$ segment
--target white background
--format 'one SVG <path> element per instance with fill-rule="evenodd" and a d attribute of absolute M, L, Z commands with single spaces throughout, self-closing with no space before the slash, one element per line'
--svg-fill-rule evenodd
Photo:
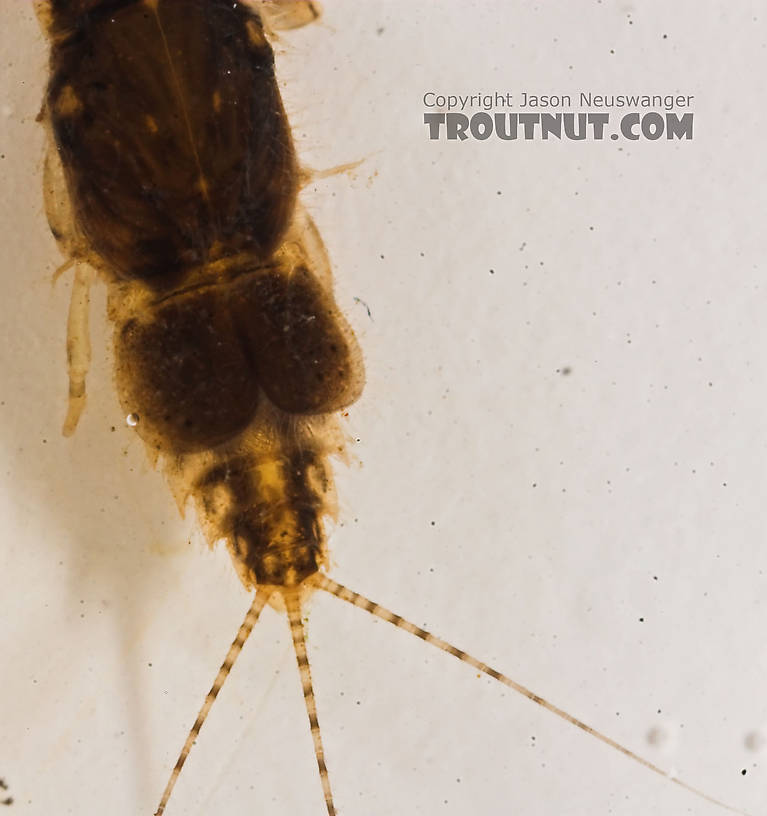
<path fill-rule="evenodd" d="M 759 2 L 429 2 L 329 0 L 322 23 L 284 35 L 277 47 L 279 76 L 301 155 L 315 169 L 364 158 L 357 172 L 312 184 L 302 196 L 320 226 L 334 264 L 338 300 L 355 327 L 366 358 L 368 386 L 345 422 L 355 463 L 337 468 L 342 524 L 331 534 L 333 576 L 463 647 L 692 784 L 753 814 L 767 812 L 765 754 L 755 749 L 767 737 L 765 554 L 767 342 L 764 224 L 765 26 Z M 94 295 L 94 362 L 86 414 L 74 439 L 59 436 L 65 409 L 64 338 L 70 276 L 52 288 L 51 274 L 61 260 L 41 212 L 42 130 L 34 121 L 43 94 L 45 49 L 28 1 L 2 8 L 2 316 L 0 624 L 0 770 L 17 802 L 7 813 L 151 815 L 185 736 L 249 602 L 223 552 L 209 553 L 190 518 L 182 522 L 164 485 L 121 417 L 111 385 L 103 290 Z M 435 814 L 711 814 L 722 813 L 452 659 L 334 599 L 315 596 L 309 614 L 310 650 L 327 758 L 340 815 Z M 167 813 L 323 816 L 323 807 L 286 623 L 267 609 L 204 729 Z M 694 93 L 695 135 L 693 142 L 429 142 L 422 121 L 424 92 Z"/>

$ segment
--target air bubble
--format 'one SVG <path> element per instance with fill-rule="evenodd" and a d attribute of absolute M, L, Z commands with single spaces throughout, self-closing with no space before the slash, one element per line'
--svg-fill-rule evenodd
<path fill-rule="evenodd" d="M 763 732 L 759 730 L 754 730 L 747 734 L 744 741 L 746 748 L 754 752 L 761 752 L 764 748 L 767 741 Z"/>
<path fill-rule="evenodd" d="M 645 737 L 647 744 L 651 746 L 653 750 L 666 757 L 671 758 L 676 752 L 678 746 L 679 732 L 678 734 L 679 725 L 671 721 L 667 720 L 656 724 L 650 727 L 646 733 Z"/>
<path fill-rule="evenodd" d="M 130 413 L 126 418 L 126 424 L 130 427 L 136 427 L 139 422 L 139 415 L 135 413 Z"/>

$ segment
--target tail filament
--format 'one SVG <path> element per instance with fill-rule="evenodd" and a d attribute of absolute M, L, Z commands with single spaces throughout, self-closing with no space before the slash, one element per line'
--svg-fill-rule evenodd
<path fill-rule="evenodd" d="M 161 799 L 159 806 L 155 812 L 155 816 L 162 816 L 182 768 L 215 700 L 259 617 L 261 611 L 271 595 L 273 590 L 258 589 L 243 622 L 240 627 L 236 637 L 232 643 L 209 692 L 189 733 L 172 772 Z"/>
<path fill-rule="evenodd" d="M 336 815 L 324 753 L 316 707 L 309 663 L 307 654 L 299 595 L 285 592 L 284 597 L 288 612 L 294 648 L 301 680 L 305 704 L 311 730 L 315 754 L 328 815 L 332 816 Z"/>
<path fill-rule="evenodd" d="M 519 683 L 456 647 L 397 615 L 376 603 L 336 582 L 323 574 L 318 574 L 313 581 L 316 586 L 332 595 L 398 627 L 453 656 L 513 690 L 562 719 L 594 737 L 635 762 L 695 795 L 711 803 L 743 816 L 747 816 L 744 812 L 710 796 L 699 789 L 669 774 L 654 764 L 543 698 Z"/>

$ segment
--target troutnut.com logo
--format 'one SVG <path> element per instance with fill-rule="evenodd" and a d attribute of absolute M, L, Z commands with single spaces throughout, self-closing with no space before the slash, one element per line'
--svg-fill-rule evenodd
<path fill-rule="evenodd" d="M 693 113 L 690 109 L 695 96 L 686 94 L 597 94 L 583 91 L 576 94 L 489 93 L 464 95 L 427 91 L 423 96 L 423 104 L 427 109 L 423 120 L 430 140 L 486 140 L 492 138 L 504 140 L 547 140 L 552 139 L 587 140 L 689 140 L 693 138 Z"/>

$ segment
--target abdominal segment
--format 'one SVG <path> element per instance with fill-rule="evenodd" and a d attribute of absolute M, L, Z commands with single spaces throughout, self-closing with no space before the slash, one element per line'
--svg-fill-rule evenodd
<path fill-rule="evenodd" d="M 139 283 L 112 284 L 110 308 L 115 325 L 115 373 L 121 405 L 149 449 L 159 455 L 180 505 L 194 497 L 203 529 L 211 544 L 225 539 L 244 585 L 295 586 L 319 569 L 326 557 L 322 518 L 334 514 L 334 497 L 328 456 L 343 452 L 343 443 L 332 412 L 356 398 L 360 379 L 356 345 L 331 295 L 303 265 L 286 268 L 285 252 L 269 265 L 259 267 L 252 259 L 200 271 L 196 284 L 148 302 Z"/>
<path fill-rule="evenodd" d="M 321 517 L 334 514 L 334 491 L 323 447 L 305 436 L 300 447 L 284 437 L 275 436 L 261 448 L 252 445 L 241 453 L 226 456 L 202 471 L 196 483 L 194 493 L 200 514 L 209 537 L 225 538 L 242 581 L 248 588 L 257 585 L 296 586 L 319 569 L 325 561 L 325 540 Z"/>
<path fill-rule="evenodd" d="M 148 445 L 166 456 L 213 447 L 233 438 L 252 423 L 262 400 L 288 415 L 331 414 L 356 398 L 358 379 L 355 356 L 356 349 L 333 298 L 304 266 L 287 271 L 278 263 L 252 270 L 217 270 L 212 280 L 145 304 L 117 320 L 115 339 L 117 383 L 123 408 L 137 419 L 136 429 Z"/>

